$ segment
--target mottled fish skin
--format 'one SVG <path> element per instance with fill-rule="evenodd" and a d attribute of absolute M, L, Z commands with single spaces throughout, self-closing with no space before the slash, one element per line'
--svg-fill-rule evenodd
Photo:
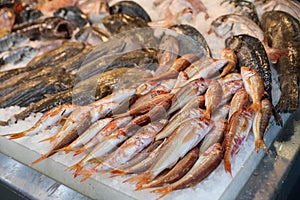
<path fill-rule="evenodd" d="M 109 7 L 109 10 L 110 14 L 122 13 L 134 16 L 143 18 L 146 22 L 150 22 L 151 20 L 151 19 L 147 12 L 137 3 L 133 1 L 121 1 L 119 2 L 118 2 Z"/>
<path fill-rule="evenodd" d="M 179 35 L 177 38 L 179 42 L 180 50 L 179 55 L 182 55 L 192 53 L 196 54 L 199 58 L 206 55 L 206 56 L 211 57 L 211 51 L 205 39 L 199 31 L 193 27 L 189 25 L 185 24 L 177 24 L 170 27 L 168 28 L 175 31 L 177 32 L 177 33 L 185 35 L 191 38 L 192 39 L 187 41 L 187 39 L 186 38 Z"/>
<path fill-rule="evenodd" d="M 228 121 L 226 119 L 222 118 L 221 118 L 217 120 L 219 121 L 215 121 L 214 126 L 204 138 L 201 142 L 200 144 L 199 151 L 204 153 L 204 152 L 216 143 L 220 143 L 221 144 L 223 142 L 225 133 L 228 125 Z"/>
<path fill-rule="evenodd" d="M 252 103 L 251 107 L 257 112 L 261 113 L 261 101 L 264 94 L 264 85 L 263 80 L 256 70 L 252 69 L 249 67 L 241 67 L 241 72 L 242 78 L 244 85 L 246 91 L 249 95 L 251 97 Z"/>
<path fill-rule="evenodd" d="M 196 185 L 211 174 L 219 165 L 221 162 L 223 157 L 223 153 L 221 144 L 217 143 L 213 145 L 203 153 L 200 153 L 198 159 L 194 165 L 187 174 L 180 179 L 176 182 L 162 188 L 157 189 L 150 192 L 159 193 L 161 193 L 161 196 L 157 199 L 159 199 L 166 195 L 172 191 L 186 188 L 195 186 Z"/>
<path fill-rule="evenodd" d="M 275 67 L 278 73 L 281 86 L 281 96 L 279 102 L 276 106 L 276 110 L 280 112 L 293 112 L 299 108 L 299 92 L 298 85 L 299 87 L 300 67 L 299 69 L 300 61 L 300 39 L 299 35 L 300 31 L 300 24 L 298 20 L 297 20 L 287 13 L 280 11 L 271 11 L 263 14 L 261 22 L 263 30 L 264 30 L 269 40 L 270 44 L 273 48 L 286 48 L 290 50 L 289 54 L 281 57 Z"/>
<path fill-rule="evenodd" d="M 256 9 L 255 5 L 252 2 L 244 0 L 225 0 L 220 4 L 227 2 L 233 6 L 235 7 L 234 13 L 242 15 L 247 17 L 253 21 L 257 24 L 260 25 L 260 23 Z"/>
<path fill-rule="evenodd" d="M 239 70 L 242 66 L 248 66 L 251 68 L 256 70 L 264 80 L 264 89 L 265 91 L 264 98 L 268 98 L 272 103 L 272 75 L 268 59 L 267 54 L 262 44 L 258 39 L 248 35 L 237 35 L 239 36 L 234 36 L 226 39 L 225 43 L 227 48 L 231 48 L 235 51 L 238 58 L 238 66 Z M 280 116 L 274 108 L 273 113 L 277 125 L 282 125 L 282 120 Z"/>

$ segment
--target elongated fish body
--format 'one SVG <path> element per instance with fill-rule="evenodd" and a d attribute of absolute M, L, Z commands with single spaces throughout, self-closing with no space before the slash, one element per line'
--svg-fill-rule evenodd
<path fill-rule="evenodd" d="M 222 147 L 220 143 L 216 143 L 213 145 L 203 153 L 200 153 L 198 160 L 196 162 L 193 167 L 189 170 L 187 174 L 177 181 L 176 182 L 162 188 L 157 189 L 152 191 L 152 192 L 157 193 L 162 193 L 162 195 L 158 198 L 160 198 L 166 195 L 172 191 L 186 188 L 191 187 L 196 185 L 211 174 L 219 165 L 221 163 L 223 155 Z"/>
<path fill-rule="evenodd" d="M 246 92 L 248 93 L 252 100 L 252 105 L 251 105 L 256 112 L 260 112 L 261 114 L 261 101 L 264 94 L 264 85 L 263 80 L 256 70 L 252 69 L 249 68 L 251 67 L 243 67 L 242 66 L 241 71 L 242 78 Z"/>
<path fill-rule="evenodd" d="M 258 39 L 248 35 L 240 35 L 234 36 L 226 39 L 226 47 L 233 49 L 235 51 L 238 58 L 238 64 L 239 70 L 243 66 L 247 66 L 251 68 L 256 70 L 264 80 L 264 90 L 266 91 L 263 98 L 268 98 L 272 103 L 272 75 L 268 59 L 267 54 L 262 44 Z M 278 125 L 282 124 L 282 120 L 280 116 L 274 108 L 273 113 L 275 120 Z"/>
<path fill-rule="evenodd" d="M 246 109 L 241 110 L 234 113 L 230 119 L 229 124 L 227 130 L 225 134 L 224 143 L 223 143 L 225 151 L 224 154 L 224 163 L 225 171 L 231 174 L 231 160 L 234 155 L 237 154 L 241 146 L 241 145 L 249 133 L 250 129 L 251 129 L 254 116 L 254 111 L 250 109 L 246 108 Z"/>
<path fill-rule="evenodd" d="M 221 74 L 220 73 L 220 77 L 223 77 L 228 74 L 234 71 L 238 62 L 236 53 L 231 49 L 227 48 L 226 48 L 222 50 L 222 57 L 223 59 L 227 59 L 228 61 L 228 63 L 224 67 Z"/>
<path fill-rule="evenodd" d="M 113 120 L 113 118 L 105 118 L 99 120 L 93 124 L 81 135 L 69 145 L 68 146 L 61 149 L 62 150 L 63 150 L 67 153 L 70 151 L 75 150 L 75 149 L 85 145 L 86 144 L 95 137 L 95 135 L 99 132 Z"/>
<path fill-rule="evenodd" d="M 97 111 L 93 108 L 89 106 L 85 106 L 78 109 L 71 113 L 66 122 L 61 128 L 59 132 L 53 137 L 49 139 L 55 142 L 49 151 L 36 160 L 31 163 L 32 165 L 37 163 L 56 153 L 56 151 L 68 145 L 73 141 L 87 129 L 100 115 L 97 115 L 101 112 L 102 107 L 98 108 L 100 111 L 98 109 Z"/>
<path fill-rule="evenodd" d="M 205 105 L 206 109 L 205 116 L 207 119 L 211 119 L 210 118 L 211 113 L 219 107 L 221 103 L 223 96 L 223 91 L 222 87 L 217 80 L 210 80 L 209 83 L 208 88 L 205 94 Z"/>
<path fill-rule="evenodd" d="M 88 150 L 95 146 L 99 143 L 103 141 L 104 138 L 112 133 L 118 129 L 121 128 L 125 127 L 132 119 L 132 117 L 128 116 L 129 117 L 117 118 L 119 119 L 114 119 L 102 129 L 88 142 L 83 146 L 75 150 L 75 155 L 77 155 L 85 151 L 86 150 Z M 93 150 L 90 151 L 93 152 Z"/>
<path fill-rule="evenodd" d="M 231 115 L 237 111 L 242 109 L 248 106 L 249 99 L 248 95 L 245 89 L 243 88 L 240 89 L 236 92 L 238 93 L 235 93 L 231 101 L 230 111 L 229 112 L 229 117 L 228 117 L 230 120 Z"/>
<path fill-rule="evenodd" d="M 146 172 L 131 179 L 131 182 L 137 181 L 137 189 L 140 189 L 143 185 L 148 183 L 152 180 L 161 172 L 165 169 L 174 166 L 177 161 L 196 145 L 199 143 L 212 127 L 208 120 L 202 119 L 203 120 L 197 119 L 192 119 L 187 121 L 174 132 L 170 138 L 169 136 L 167 143 L 162 148 L 160 153 L 153 164 Z"/>
<path fill-rule="evenodd" d="M 66 117 L 72 112 L 79 107 L 75 105 L 63 105 L 56 107 L 47 112 L 35 123 L 33 127 L 25 131 L 20 133 L 10 134 L 6 135 L 10 137 L 10 139 L 16 139 L 23 136 L 28 135 L 26 136 L 37 134 L 48 127 L 54 126 L 60 119 L 61 121 L 63 117 Z"/>
<path fill-rule="evenodd" d="M 170 136 L 171 133 L 175 131 L 175 129 L 182 125 L 185 122 L 193 118 L 202 118 L 204 115 L 205 111 L 203 109 L 197 108 L 193 108 L 195 109 L 192 109 L 184 111 L 178 113 L 178 115 L 173 115 L 175 116 L 171 118 L 169 122 L 163 130 L 159 132 L 160 133 L 156 136 L 156 140 L 164 139 L 165 138 L 169 136 Z"/>
<path fill-rule="evenodd" d="M 222 118 L 221 118 L 217 121 L 215 121 L 214 126 L 208 133 L 201 142 L 200 146 L 199 151 L 204 153 L 204 152 L 216 143 L 220 143 L 221 144 L 223 142 L 225 133 L 227 128 L 228 123 L 226 119 Z"/>
<path fill-rule="evenodd" d="M 156 179 L 153 180 L 150 184 L 145 186 L 144 188 L 149 188 L 161 186 L 167 183 L 172 183 L 178 180 L 186 174 L 192 167 L 197 160 L 199 155 L 199 149 L 198 147 L 194 147 L 191 151 L 186 154 L 167 174 L 160 176 Z"/>
<path fill-rule="evenodd" d="M 104 160 L 99 160 L 100 164 L 95 167 L 85 170 L 79 173 L 80 174 L 86 176 L 80 181 L 83 181 L 90 177 L 92 174 L 110 169 L 115 169 L 129 160 L 141 151 L 152 142 L 154 141 L 156 133 L 160 130 L 162 129 L 166 122 L 166 120 L 163 120 L 161 124 L 161 122 L 155 122 L 148 125 L 142 128 L 136 132 L 133 136 L 128 139 L 119 147 L 113 152 L 107 156 Z M 115 142 L 111 141 L 110 140 L 110 144 Z"/>
<path fill-rule="evenodd" d="M 299 69 L 300 61 L 300 40 L 299 36 L 300 30 L 300 25 L 299 21 L 287 13 L 280 11 L 271 11 L 263 14 L 261 22 L 263 30 L 264 30 L 268 38 L 270 43 L 273 48 L 286 48 L 290 50 L 289 54 L 281 57 L 276 65 L 276 69 L 278 73 L 281 86 L 281 96 L 279 102 L 276 106 L 276 110 L 280 112 L 291 112 L 297 110 L 299 107 L 299 92 L 298 85 L 299 87 L 300 67 Z"/>

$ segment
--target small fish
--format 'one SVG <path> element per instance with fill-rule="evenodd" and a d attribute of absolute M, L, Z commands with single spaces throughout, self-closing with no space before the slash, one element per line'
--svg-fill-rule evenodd
<path fill-rule="evenodd" d="M 241 80 L 234 80 L 236 81 L 232 81 L 225 83 L 227 84 L 222 85 L 223 93 L 223 97 L 221 103 L 221 105 L 224 105 L 225 104 L 231 100 L 233 95 L 241 88 L 243 87 L 243 81 Z"/>
<path fill-rule="evenodd" d="M 146 128 L 142 130 L 140 130 L 135 134 L 124 142 L 118 149 L 110 154 L 102 161 L 100 161 L 100 164 L 93 168 L 92 168 L 79 172 L 80 175 L 84 175 L 85 177 L 80 182 L 84 181 L 92 175 L 92 174 L 110 169 L 113 169 L 118 167 L 126 162 L 132 158 L 141 151 L 147 146 L 154 141 L 156 133 L 162 128 L 156 127 L 156 124 L 163 127 L 166 123 L 166 119 L 161 122 L 155 122 L 151 124 L 152 128 Z M 151 130 L 155 132 L 148 131 Z"/>
<path fill-rule="evenodd" d="M 219 73 L 219 70 L 223 68 L 228 62 L 228 60 L 222 59 L 218 59 L 220 60 L 216 60 L 210 65 L 208 65 L 201 69 L 194 75 L 191 78 L 190 76 L 190 80 L 193 80 L 199 78 L 209 78 L 213 77 L 216 73 Z"/>
<path fill-rule="evenodd" d="M 130 108 L 127 112 L 120 114 L 114 115 L 115 118 L 129 116 L 135 116 L 147 113 L 150 110 L 158 104 L 164 100 L 171 98 L 169 97 L 174 95 L 168 93 L 166 94 L 161 94 L 154 97 L 147 102 L 145 102 L 139 106 L 138 106 L 134 108 Z"/>
<path fill-rule="evenodd" d="M 228 48 L 226 48 L 222 50 L 222 58 L 228 60 L 228 63 L 224 67 L 221 74 L 220 73 L 220 77 L 223 77 L 228 74 L 234 71 L 236 67 L 236 65 L 238 61 L 237 55 L 236 55 L 234 51 Z"/>
<path fill-rule="evenodd" d="M 234 112 L 235 113 L 237 111 L 242 109 L 248 106 L 249 98 L 249 97 L 245 89 L 243 88 L 241 88 L 235 93 L 231 101 L 230 109 L 228 118 L 230 119 Z"/>
<path fill-rule="evenodd" d="M 184 123 L 189 120 L 193 118 L 201 118 L 203 117 L 205 112 L 203 109 L 197 108 L 193 108 L 188 110 L 182 111 L 172 117 L 169 121 L 169 122 L 163 130 L 159 132 L 160 133 L 156 136 L 156 140 L 164 139 L 165 138 L 170 136 L 172 132 L 173 132 Z"/>
<path fill-rule="evenodd" d="M 205 79 L 201 78 L 197 79 L 196 79 L 189 82 L 184 86 L 175 91 L 174 92 L 174 97 L 172 100 L 172 104 L 168 111 L 168 114 L 171 114 L 180 109 L 186 104 L 193 98 L 196 96 L 203 94 L 206 90 L 208 86 L 207 82 Z"/>
<path fill-rule="evenodd" d="M 55 107 L 52 109 L 46 112 L 34 125 L 34 126 L 27 130 L 23 132 L 17 133 L 3 135 L 5 136 L 9 136 L 9 139 L 16 139 L 21 137 L 26 136 L 37 134 L 41 131 L 47 128 L 59 123 L 64 117 L 66 117 L 76 109 L 80 107 L 79 106 L 69 104 L 63 105 L 62 105 Z"/>
<path fill-rule="evenodd" d="M 251 69 L 248 67 L 241 67 L 241 72 L 242 78 L 246 92 L 248 93 L 251 98 L 252 102 L 251 108 L 253 108 L 256 112 L 260 112 L 261 114 L 261 100 L 264 94 L 264 84 L 263 80 L 256 70 L 252 69 Z"/>
<path fill-rule="evenodd" d="M 199 149 L 198 147 L 194 147 L 191 151 L 186 154 L 182 159 L 178 161 L 174 167 L 167 173 L 158 177 L 148 184 L 149 185 L 143 186 L 143 189 L 148 188 L 156 187 L 161 186 L 168 183 L 170 184 L 177 181 L 187 173 L 192 167 L 197 160 L 199 155 Z"/>
<path fill-rule="evenodd" d="M 132 119 L 133 118 L 129 116 L 129 117 L 114 119 L 107 125 L 101 130 L 87 143 L 83 146 L 74 150 L 74 155 L 76 155 L 80 154 L 86 150 L 90 149 L 95 146 L 102 141 L 105 137 L 109 135 L 118 129 L 121 128 L 125 127 Z M 71 167 L 70 170 L 72 169 Z"/>
<path fill-rule="evenodd" d="M 211 113 L 219 107 L 221 103 L 223 96 L 223 91 L 222 87 L 217 80 L 209 80 L 209 83 L 208 88 L 205 94 L 205 104 L 206 110 L 204 116 L 205 118 L 210 119 L 210 117 Z"/>
<path fill-rule="evenodd" d="M 137 163 L 136 164 L 124 169 L 114 169 L 109 172 L 115 175 L 117 175 L 134 174 L 132 173 L 136 174 L 145 172 L 154 162 L 156 158 L 160 152 L 161 148 L 163 147 L 166 142 L 166 140 L 162 141 L 161 140 L 158 144 L 158 145 L 159 146 L 155 145 L 154 150 L 152 150 L 150 154 L 144 159 Z M 123 181 L 126 182 L 126 181 L 127 180 Z M 153 143 L 156 144 L 158 143 Z M 156 142 L 158 142 L 157 140 Z"/>
<path fill-rule="evenodd" d="M 199 59 L 198 58 L 196 55 L 192 54 L 186 54 L 188 55 L 183 55 L 183 56 L 175 60 L 174 64 L 171 66 L 170 70 L 163 73 L 159 73 L 155 76 L 152 78 L 148 79 L 148 81 L 156 81 L 168 79 L 177 78 L 179 72 L 185 70 L 189 65 Z"/>
<path fill-rule="evenodd" d="M 143 185 L 149 183 L 161 172 L 165 169 L 174 166 L 177 161 L 202 140 L 205 135 L 209 132 L 212 127 L 208 120 L 202 119 L 202 120 L 193 118 L 187 121 L 174 132 L 171 137 L 168 138 L 167 144 L 163 146 L 160 153 L 150 168 L 144 173 L 134 177 L 127 181 L 133 182 L 137 182 L 137 190 L 141 189 Z"/>
<path fill-rule="evenodd" d="M 242 80 L 241 74 L 239 73 L 230 73 L 225 76 L 219 79 L 218 80 L 221 85 L 224 85 L 229 82 L 233 81 L 237 81 Z"/>
<path fill-rule="evenodd" d="M 158 90 L 154 89 L 152 90 L 148 93 L 144 95 L 139 96 L 133 103 L 134 104 L 130 105 L 130 109 L 134 109 L 138 107 L 139 106 L 140 106 L 145 103 L 148 102 L 155 97 L 162 94 L 168 94 L 168 91 L 162 90 Z"/>
<path fill-rule="evenodd" d="M 201 142 L 200 145 L 199 150 L 200 152 L 204 152 L 216 143 L 220 143 L 221 144 L 223 142 L 225 133 L 227 128 L 228 123 L 226 119 L 222 118 L 221 118 L 216 121 L 215 120 L 214 126 L 204 138 Z"/>
<path fill-rule="evenodd" d="M 223 118 L 224 119 L 226 119 L 228 115 L 230 108 L 230 104 L 226 104 L 224 105 L 219 107 L 216 111 L 212 113 L 211 117 L 211 121 L 212 119 L 214 122 L 218 122 L 219 120 Z"/>
<path fill-rule="evenodd" d="M 261 130 L 262 124 L 262 112 L 255 112 L 254 116 L 253 123 L 252 127 L 255 138 L 255 148 L 256 152 L 258 152 L 261 146 L 265 151 L 267 154 L 268 150 L 266 144 L 264 143 L 262 129 Z"/>
<path fill-rule="evenodd" d="M 240 149 L 241 145 L 249 133 L 252 126 L 252 124 L 254 116 L 254 111 L 248 108 L 244 108 L 244 109 L 238 111 L 233 114 L 230 119 L 229 122 L 227 130 L 225 134 L 224 142 L 223 143 L 225 151 L 224 154 L 224 165 L 225 171 L 231 174 L 232 176 L 231 165 L 231 161 L 232 157 L 238 153 Z"/>
<path fill-rule="evenodd" d="M 216 143 L 213 145 L 208 149 L 204 152 L 200 152 L 198 160 L 196 162 L 193 167 L 189 170 L 187 174 L 177 181 L 171 184 L 155 190 L 154 190 L 150 192 L 157 193 L 162 193 L 162 195 L 157 199 L 159 199 L 166 195 L 172 191 L 191 187 L 196 185 L 207 177 L 218 167 L 222 160 L 223 154 L 222 147 L 220 143 Z"/>
<path fill-rule="evenodd" d="M 99 118 L 101 114 L 104 115 L 100 112 L 104 109 L 102 107 L 98 108 L 94 108 L 90 106 L 85 106 L 78 109 L 77 109 L 71 113 L 71 114 L 67 119 L 65 123 L 56 135 L 50 139 L 53 141 L 55 140 L 55 142 L 49 150 L 49 151 L 31 163 L 31 165 L 37 164 L 39 162 L 54 154 L 60 149 L 68 145 L 73 141 L 80 135 L 95 121 Z"/>
<path fill-rule="evenodd" d="M 65 153 L 70 153 L 68 152 L 73 151 L 83 146 L 89 142 L 91 140 L 104 128 L 114 119 L 112 118 L 105 118 L 99 120 L 90 126 L 86 131 L 70 144 L 69 145 L 65 147 L 60 149 L 59 151 L 65 151 Z"/>

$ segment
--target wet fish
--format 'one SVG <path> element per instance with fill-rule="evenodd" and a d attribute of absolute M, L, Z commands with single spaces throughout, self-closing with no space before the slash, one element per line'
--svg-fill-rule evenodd
<path fill-rule="evenodd" d="M 66 121 L 66 122 L 61 128 L 56 135 L 50 138 L 51 140 L 56 142 L 52 145 L 52 146 L 48 151 L 48 152 L 44 154 L 40 157 L 31 163 L 31 165 L 37 164 L 38 163 L 50 156 L 54 154 L 60 149 L 68 145 L 73 141 L 80 135 L 94 122 L 101 117 L 105 116 L 107 113 L 107 108 L 100 106 L 97 108 L 90 106 L 85 106 L 78 109 L 71 113 L 71 114 Z"/>
<path fill-rule="evenodd" d="M 211 57 L 211 51 L 205 39 L 199 31 L 195 28 L 189 25 L 185 24 L 176 24 L 168 28 L 172 30 L 173 30 L 180 34 L 176 37 L 179 43 L 180 48 L 179 55 L 192 54 L 194 54 L 201 58 L 205 56 Z"/>
<path fill-rule="evenodd" d="M 157 175 L 165 169 L 174 166 L 176 162 L 203 139 L 203 138 L 212 127 L 212 125 L 207 120 L 191 119 L 180 126 L 172 135 L 168 140 L 166 145 L 164 145 L 155 161 L 149 169 L 144 173 L 134 177 L 127 181 L 133 182 L 137 182 L 137 190 L 141 189 L 143 185 L 148 183 L 154 179 Z"/>
<path fill-rule="evenodd" d="M 187 174 L 180 179 L 176 182 L 162 188 L 157 189 L 150 192 L 157 193 L 162 193 L 162 194 L 159 198 L 159 199 L 166 195 L 172 191 L 186 188 L 191 187 L 196 185 L 211 174 L 219 165 L 222 161 L 223 153 L 221 144 L 217 143 L 216 143 L 203 153 L 200 153 L 199 157 L 195 164 L 194 165 Z"/>
<path fill-rule="evenodd" d="M 99 160 L 100 162 L 101 163 L 94 168 L 91 168 L 80 172 L 79 174 L 86 176 L 80 181 L 83 181 L 90 177 L 92 174 L 110 169 L 113 169 L 119 167 L 119 166 L 127 161 L 137 154 L 152 142 L 154 141 L 156 133 L 159 132 L 166 123 L 166 119 L 161 122 L 154 122 L 144 127 L 139 130 L 131 137 L 124 142 L 118 149 L 107 156 L 103 161 Z"/>
<path fill-rule="evenodd" d="M 186 154 L 182 159 L 178 161 L 174 167 L 167 173 L 158 177 L 155 179 L 149 184 L 143 187 L 144 188 L 150 188 L 162 186 L 165 184 L 170 184 L 177 181 L 185 175 L 193 166 L 197 160 L 199 155 L 199 149 L 198 147 L 194 147 L 191 151 Z"/>
<path fill-rule="evenodd" d="M 257 24 L 260 25 L 260 23 L 256 9 L 255 5 L 252 2 L 244 0 L 237 0 L 239 1 L 233 0 L 224 0 L 226 1 L 222 1 L 221 5 L 226 2 L 227 2 L 233 6 L 235 7 L 234 12 L 235 14 L 239 14 L 247 17 L 253 21 Z"/>
<path fill-rule="evenodd" d="M 259 74 L 258 73 L 258 72 L 253 69 L 250 69 L 250 67 L 241 67 L 241 72 L 242 78 L 246 92 L 248 93 L 251 98 L 252 102 L 251 108 L 256 111 L 256 112 L 261 113 L 261 101 L 264 94 L 264 85 L 263 80 Z"/>
<path fill-rule="evenodd" d="M 2 65 L 13 64 L 24 63 L 28 62 L 34 57 L 38 54 L 38 49 L 28 46 L 24 46 L 26 47 L 21 47 L 11 51 L 6 55 L 0 58 L 0 66 Z"/>
<path fill-rule="evenodd" d="M 199 151 L 204 153 L 204 152 L 216 143 L 218 143 L 222 144 L 227 127 L 228 123 L 226 119 L 222 118 L 221 118 L 216 121 L 215 120 L 214 126 L 208 133 L 201 142 L 200 144 Z"/>
<path fill-rule="evenodd" d="M 241 145 L 249 133 L 250 129 L 251 129 L 254 116 L 254 111 L 250 109 L 246 108 L 238 111 L 233 114 L 229 121 L 228 127 L 225 136 L 223 144 L 225 150 L 224 155 L 224 165 L 225 171 L 231 174 L 232 174 L 231 167 L 231 161 L 232 157 L 238 153 L 240 149 Z"/>
<path fill-rule="evenodd" d="M 110 123 L 113 119 L 111 118 L 103 118 L 105 119 L 100 119 L 89 127 L 86 131 L 70 144 L 67 146 L 60 149 L 59 151 L 65 151 L 65 153 L 69 153 L 70 151 L 74 151 L 79 148 L 83 146 L 93 139 L 98 133 Z"/>
<path fill-rule="evenodd" d="M 257 4 L 262 6 L 262 8 L 265 12 L 272 11 L 282 11 L 291 15 L 299 21 L 300 19 L 300 9 L 299 0 L 297 4 L 297 2 L 293 0 L 274 0 L 276 1 L 265 0 L 263 1 L 261 0 L 257 2 Z"/>
<path fill-rule="evenodd" d="M 158 146 L 156 145 L 155 147 L 147 157 L 136 164 L 124 169 L 118 169 L 112 170 L 109 172 L 115 175 L 133 174 L 134 173 L 136 174 L 144 172 L 153 164 L 156 158 L 159 154 L 161 149 L 165 144 L 166 143 L 165 140 L 164 141 L 160 141 Z M 125 180 L 124 182 L 126 182 Z"/>
<path fill-rule="evenodd" d="M 272 75 L 267 55 L 262 45 L 259 40 L 251 36 L 245 35 L 239 35 L 228 38 L 225 42 L 227 47 L 233 49 L 236 53 L 238 57 L 239 62 L 238 63 L 239 69 L 243 66 L 248 66 L 251 68 L 256 70 L 264 80 L 264 89 L 265 91 L 264 98 L 268 98 L 272 103 Z M 273 114 L 277 125 L 282 125 L 282 120 L 280 116 L 273 107 Z"/>
<path fill-rule="evenodd" d="M 92 45 L 94 46 L 102 43 L 103 42 L 108 40 L 109 36 L 109 35 L 100 29 L 96 28 L 97 27 L 92 27 L 88 26 L 88 27 L 81 28 L 75 35 L 75 39 L 80 42 L 86 43 L 87 44 Z"/>
<path fill-rule="evenodd" d="M 233 35 L 237 35 L 244 34 L 249 35 L 258 39 L 264 46 L 268 55 L 269 60 L 274 63 L 276 63 L 279 57 L 289 54 L 289 50 L 285 48 L 275 49 L 275 46 L 274 48 L 270 48 L 268 44 L 268 39 L 266 38 L 264 33 L 258 25 L 250 19 L 244 16 L 235 14 L 229 14 L 227 15 L 223 15 L 215 19 L 211 24 L 211 28 L 210 32 L 214 31 L 217 36 L 225 38 L 229 37 Z"/>
<path fill-rule="evenodd" d="M 180 112 L 172 117 L 162 131 L 161 131 L 157 134 L 156 139 L 157 140 L 163 139 L 170 136 L 174 131 L 184 123 L 189 120 L 195 118 L 201 118 L 204 116 L 205 112 L 203 109 L 198 108 L 194 108 L 194 109 L 187 110 Z"/>
<path fill-rule="evenodd" d="M 233 114 L 238 111 L 248 106 L 249 101 L 249 97 L 245 89 L 243 88 L 241 88 L 235 93 L 231 101 L 230 109 L 228 118 L 230 119 Z"/>
<path fill-rule="evenodd" d="M 206 110 L 204 116 L 205 118 L 210 119 L 211 115 L 211 113 L 217 109 L 220 105 L 222 101 L 223 95 L 223 91 L 222 87 L 217 80 L 209 80 L 208 87 L 208 88 L 205 94 L 205 104 Z"/>
<path fill-rule="evenodd" d="M 220 73 L 220 77 L 222 77 L 228 74 L 229 73 L 234 71 L 238 62 L 238 60 L 237 56 L 233 50 L 228 48 L 226 48 L 222 50 L 222 58 L 228 60 L 228 63 L 224 67 L 221 74 Z"/>
<path fill-rule="evenodd" d="M 8 8 L 1 8 L 0 11 L 0 25 L 1 33 L 10 33 L 15 22 L 15 13 L 12 9 Z"/>
<path fill-rule="evenodd" d="M 79 107 L 75 105 L 67 104 L 69 105 L 64 105 L 58 106 L 50 110 L 43 115 L 31 128 L 25 131 L 19 133 L 7 134 L 3 136 L 9 136 L 9 139 L 16 139 L 21 137 L 26 136 L 37 134 L 42 131 L 50 127 L 55 125 L 61 121 L 64 117 L 68 117 L 68 115 L 76 109 Z"/>
<path fill-rule="evenodd" d="M 299 108 L 299 89 L 298 91 L 299 83 L 300 72 L 299 68 L 300 58 L 299 54 L 300 50 L 300 40 L 299 36 L 300 28 L 300 24 L 298 20 L 297 20 L 287 13 L 280 11 L 273 11 L 271 12 L 267 12 L 263 14 L 261 22 L 263 30 L 264 30 L 270 41 L 271 46 L 275 48 L 287 48 L 291 51 L 289 54 L 280 58 L 276 66 L 275 66 L 279 76 L 281 95 L 279 102 L 276 106 L 276 110 L 280 112 L 293 112 Z"/>

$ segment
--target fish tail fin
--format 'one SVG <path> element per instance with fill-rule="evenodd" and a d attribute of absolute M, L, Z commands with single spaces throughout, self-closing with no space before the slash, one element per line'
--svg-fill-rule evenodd
<path fill-rule="evenodd" d="M 161 195 L 156 199 L 158 200 L 165 196 L 166 195 L 173 191 L 173 188 L 171 186 L 168 186 L 164 187 L 157 189 L 151 191 L 151 193 L 161 193 Z"/>
<path fill-rule="evenodd" d="M 20 133 L 6 134 L 1 136 L 4 136 L 9 137 L 9 140 L 17 139 L 22 137 L 26 135 L 26 132 L 20 132 Z"/>
<path fill-rule="evenodd" d="M 67 146 L 62 148 L 57 150 L 57 152 L 61 151 L 65 151 L 66 154 L 70 153 L 72 151 L 72 147 L 71 146 Z"/>
<path fill-rule="evenodd" d="M 92 176 L 94 172 L 93 173 L 93 169 L 90 169 L 86 170 L 79 172 L 79 175 L 85 176 L 80 180 L 80 182 L 84 182 L 85 181 Z"/>
<path fill-rule="evenodd" d="M 206 110 L 204 113 L 204 118 L 209 120 L 211 117 L 210 111 Z"/>
<path fill-rule="evenodd" d="M 34 165 L 40 162 L 45 159 L 49 156 L 50 156 L 50 153 L 46 153 L 48 154 L 45 154 L 38 158 L 38 159 L 34 161 L 29 165 Z"/>
<path fill-rule="evenodd" d="M 151 180 L 151 175 L 149 171 L 146 172 L 142 174 L 137 175 L 124 181 L 125 182 L 133 183 L 137 183 L 137 187 L 136 190 L 138 190 L 142 185 L 150 182 Z"/>
<path fill-rule="evenodd" d="M 110 174 L 111 173 L 113 177 L 116 176 L 120 176 L 124 175 L 129 174 L 126 170 L 116 169 L 112 169 L 114 170 L 110 170 Z"/>
<path fill-rule="evenodd" d="M 283 48 L 273 48 L 267 47 L 266 50 L 267 51 L 269 60 L 273 63 L 277 63 L 278 59 L 283 56 L 287 55 L 290 51 L 289 49 Z"/>
<path fill-rule="evenodd" d="M 76 156 L 80 154 L 86 150 L 86 147 L 84 146 L 82 147 L 81 147 L 77 149 L 74 150 L 74 156 Z"/>
<path fill-rule="evenodd" d="M 70 171 L 74 170 L 76 173 L 76 171 L 80 171 L 83 167 L 81 163 L 82 162 L 79 162 L 71 166 L 64 170 L 66 171 Z"/>
<path fill-rule="evenodd" d="M 225 152 L 224 159 L 224 167 L 226 172 L 228 172 L 232 177 L 231 162 L 231 156 L 227 154 L 229 153 L 227 152 Z"/>
<path fill-rule="evenodd" d="M 261 112 L 261 102 L 253 102 L 251 106 L 248 108 L 256 112 L 262 113 Z"/>
<path fill-rule="evenodd" d="M 51 143 L 57 138 L 57 135 L 52 136 L 54 137 L 50 137 L 39 141 L 39 143 L 43 142 L 48 141 Z"/>
<path fill-rule="evenodd" d="M 258 152 L 261 146 L 263 148 L 266 153 L 268 153 L 268 149 L 264 141 L 262 140 L 264 139 L 256 139 L 255 142 L 255 148 L 256 152 Z"/>

